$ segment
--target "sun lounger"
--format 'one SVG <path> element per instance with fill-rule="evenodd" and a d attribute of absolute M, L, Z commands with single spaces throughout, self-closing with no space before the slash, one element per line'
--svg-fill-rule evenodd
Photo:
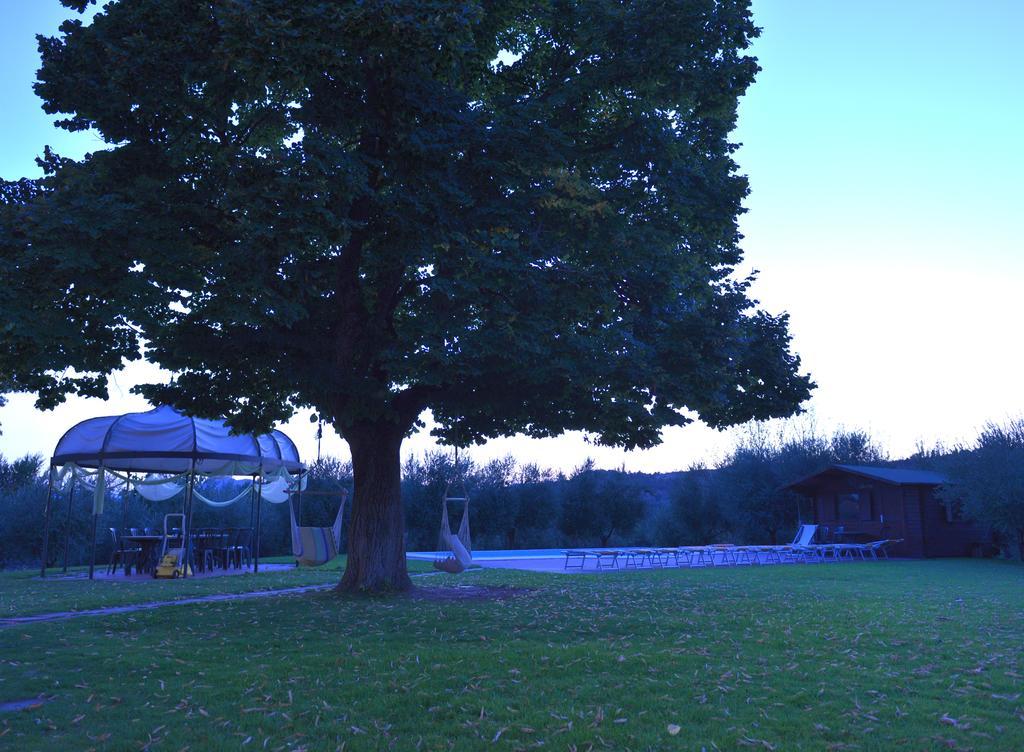
<path fill-rule="evenodd" d="M 584 550 L 563 550 L 562 552 L 565 556 L 565 562 L 564 569 L 584 569 L 588 555 L 588 551 Z M 576 560 L 580 562 L 577 564 L 569 563 Z"/>
<path fill-rule="evenodd" d="M 564 569 L 585 569 L 588 558 L 593 560 L 597 570 L 616 568 L 618 559 L 622 552 L 618 550 L 592 549 L 569 549 L 561 551 L 565 558 Z"/>
<path fill-rule="evenodd" d="M 698 556 L 698 547 L 682 546 L 669 549 L 674 552 L 675 561 L 677 566 L 684 566 L 688 567 L 693 566 L 693 559 Z"/>
<path fill-rule="evenodd" d="M 623 562 L 622 567 L 624 569 L 632 568 L 639 569 L 643 567 L 646 558 L 645 554 L 637 550 L 627 549 L 620 552 L 620 556 Z"/>
<path fill-rule="evenodd" d="M 903 539 L 884 539 L 866 544 L 868 554 L 873 560 L 877 560 L 880 554 L 885 559 L 889 559 L 888 549 L 892 546 L 897 545 L 903 541 Z"/>
<path fill-rule="evenodd" d="M 799 527 L 792 543 L 786 546 L 780 547 L 781 553 L 795 563 L 812 563 L 822 561 L 821 552 L 812 542 L 819 526 L 811 524 L 803 524 Z"/>
<path fill-rule="evenodd" d="M 782 554 L 785 547 L 766 545 L 741 546 L 742 552 L 738 554 L 741 560 L 739 563 L 744 564 L 753 564 L 760 565 L 776 563 L 782 563 Z"/>
<path fill-rule="evenodd" d="M 733 547 L 732 553 L 733 563 L 737 566 L 758 564 L 759 546 L 747 546 L 746 545 Z"/>
<path fill-rule="evenodd" d="M 865 543 L 833 544 L 836 549 L 835 558 L 839 560 L 843 559 L 850 560 L 859 559 L 865 561 L 869 560 L 877 561 L 880 555 L 888 560 L 888 547 L 902 541 L 902 539 L 897 540 L 881 539 Z"/>
<path fill-rule="evenodd" d="M 690 567 L 715 566 L 711 550 L 706 546 L 692 546 L 686 548 L 689 555 L 689 563 Z"/>
<path fill-rule="evenodd" d="M 715 557 L 720 553 L 717 548 L 708 546 L 698 548 L 697 552 L 698 565 L 709 566 L 717 566 Z"/>
<path fill-rule="evenodd" d="M 827 543 L 823 544 L 813 544 L 803 548 L 802 553 L 809 562 L 813 563 L 817 562 L 822 563 L 829 561 L 838 561 L 843 555 L 842 544 Z"/>
<path fill-rule="evenodd" d="M 708 562 L 711 566 L 725 566 L 736 563 L 736 546 L 732 544 L 713 544 L 705 547 L 705 555 Z"/>
<path fill-rule="evenodd" d="M 813 547 L 819 554 L 821 561 L 826 562 L 830 561 L 835 562 L 839 562 L 853 560 L 861 556 L 862 544 L 850 543 L 828 543 L 817 545 Z"/>
<path fill-rule="evenodd" d="M 600 549 L 598 550 L 589 550 L 587 553 L 595 559 L 596 568 L 599 570 L 604 569 L 613 569 L 617 567 L 619 557 L 623 555 L 624 551 L 609 549 Z"/>
<path fill-rule="evenodd" d="M 885 549 L 889 545 L 890 541 L 883 539 L 864 543 L 850 544 L 843 544 L 841 553 L 844 558 L 851 560 L 858 558 L 861 560 L 877 560 L 880 551 L 885 559 L 889 557 Z"/>
<path fill-rule="evenodd" d="M 818 525 L 808 524 L 804 524 L 799 527 L 794 539 L 790 545 L 795 546 L 807 546 L 811 545 L 818 528 Z"/>
<path fill-rule="evenodd" d="M 671 558 L 665 549 L 637 549 L 636 553 L 642 557 L 642 561 L 646 561 L 652 568 L 659 568 L 667 566 Z"/>
<path fill-rule="evenodd" d="M 669 566 L 670 564 L 676 566 L 681 566 L 680 561 L 681 556 L 682 556 L 680 548 L 660 548 L 656 550 L 663 562 L 663 566 Z"/>
<path fill-rule="evenodd" d="M 700 558 L 704 548 L 700 546 L 682 546 L 669 549 L 673 552 L 677 566 L 693 567 L 701 564 Z"/>

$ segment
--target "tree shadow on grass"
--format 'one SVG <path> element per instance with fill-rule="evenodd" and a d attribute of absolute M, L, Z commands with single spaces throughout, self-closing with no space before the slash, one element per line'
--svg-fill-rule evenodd
<path fill-rule="evenodd" d="M 344 599 L 377 600 L 386 600 L 398 598 L 416 601 L 438 602 L 485 601 L 499 601 L 534 593 L 534 588 L 507 586 L 475 585 L 451 585 L 449 586 L 415 586 L 406 591 L 387 593 L 351 593 L 334 589 L 329 592 L 329 597 Z"/>
<path fill-rule="evenodd" d="M 439 586 L 415 587 L 408 593 L 409 597 L 416 600 L 437 601 L 497 600 L 504 600 L 530 594 L 535 591 L 531 588 L 507 586 L 473 585 L 459 585 L 455 586 Z"/>

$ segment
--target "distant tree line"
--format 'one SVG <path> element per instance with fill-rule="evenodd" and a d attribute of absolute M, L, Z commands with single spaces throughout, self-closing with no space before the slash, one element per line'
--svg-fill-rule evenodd
<path fill-rule="evenodd" d="M 783 486 L 832 464 L 900 465 L 937 470 L 949 478 L 939 497 L 962 506 L 966 515 L 990 525 L 1007 555 L 1024 559 L 1024 419 L 987 426 L 970 446 L 921 448 L 911 457 L 894 462 L 867 432 L 842 430 L 826 436 L 801 423 L 789 423 L 773 433 L 761 425 L 750 429 L 720 462 L 674 473 L 648 474 L 596 469 L 591 460 L 565 475 L 506 457 L 480 463 L 439 450 L 405 460 L 401 488 L 407 517 L 407 549 L 434 550 L 439 544 L 442 497 L 468 492 L 474 548 L 481 549 L 553 548 L 566 546 L 681 545 L 721 542 L 778 543 L 787 540 L 808 510 L 807 501 Z M 46 487 L 42 457 L 27 456 L 14 461 L 0 460 L 0 567 L 32 566 L 39 560 Z M 91 494 L 80 489 L 68 514 L 66 491 L 55 497 L 48 559 L 51 567 L 63 564 L 65 532 L 70 531 L 67 555 L 71 567 L 88 562 L 91 533 Z M 299 512 L 301 524 L 330 526 L 337 512 L 341 489 L 352 489 L 351 463 L 326 457 L 312 465 Z M 180 499 L 157 504 L 112 490 L 98 525 L 97 562 L 106 563 L 113 543 L 109 528 L 121 528 L 126 502 L 129 527 L 161 527 L 163 515 L 180 508 Z M 261 517 L 263 555 L 290 554 L 288 506 L 263 503 Z M 249 527 L 254 512 L 245 500 L 225 509 L 195 504 L 194 527 Z M 208 480 L 202 491 L 215 499 L 237 494 L 246 481 Z M 462 501 L 448 502 L 452 529 L 456 528 L 462 513 Z"/>

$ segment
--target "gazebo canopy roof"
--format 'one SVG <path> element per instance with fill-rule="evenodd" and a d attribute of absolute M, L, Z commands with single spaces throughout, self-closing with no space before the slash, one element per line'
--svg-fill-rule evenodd
<path fill-rule="evenodd" d="M 57 444 L 51 462 L 56 466 L 72 463 L 87 468 L 104 467 L 111 470 L 177 474 L 194 469 L 199 473 L 213 475 L 246 475 L 283 469 L 295 473 L 303 471 L 296 446 L 288 436 L 277 430 L 260 436 L 234 435 L 223 421 L 189 417 L 168 405 L 144 412 L 94 418 L 78 423 L 67 431 Z"/>

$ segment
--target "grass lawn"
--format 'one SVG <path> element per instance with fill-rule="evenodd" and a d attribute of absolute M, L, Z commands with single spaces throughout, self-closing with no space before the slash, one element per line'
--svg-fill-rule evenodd
<path fill-rule="evenodd" d="M 66 611 L 76 611 L 146 602 L 183 599 L 222 593 L 241 593 L 312 585 L 338 583 L 346 558 L 342 556 L 318 568 L 296 568 L 285 571 L 264 571 L 257 575 L 245 574 L 219 577 L 176 580 L 145 580 L 141 581 L 89 580 L 61 577 L 58 570 L 52 570 L 44 580 L 40 580 L 38 569 L 0 572 L 0 618 Z M 430 562 L 409 561 L 409 569 L 412 573 L 434 571 Z M 261 557 L 261 563 L 295 563 L 291 557 Z M 71 568 L 73 574 L 80 575 L 87 571 L 86 567 Z"/>
<path fill-rule="evenodd" d="M 457 584 L 514 586 L 526 590 L 503 599 L 341 598 L 326 592 L 270 599 L 183 606 L 137 613 L 0 629 L 0 703 L 45 695 L 49 701 L 28 710 L 0 713 L 0 748 L 27 750 L 139 749 L 196 750 L 529 749 L 585 750 L 738 749 L 767 750 L 1024 749 L 1024 566 L 967 560 L 678 570 L 563 576 L 491 570 L 421 579 L 424 591 Z"/>

